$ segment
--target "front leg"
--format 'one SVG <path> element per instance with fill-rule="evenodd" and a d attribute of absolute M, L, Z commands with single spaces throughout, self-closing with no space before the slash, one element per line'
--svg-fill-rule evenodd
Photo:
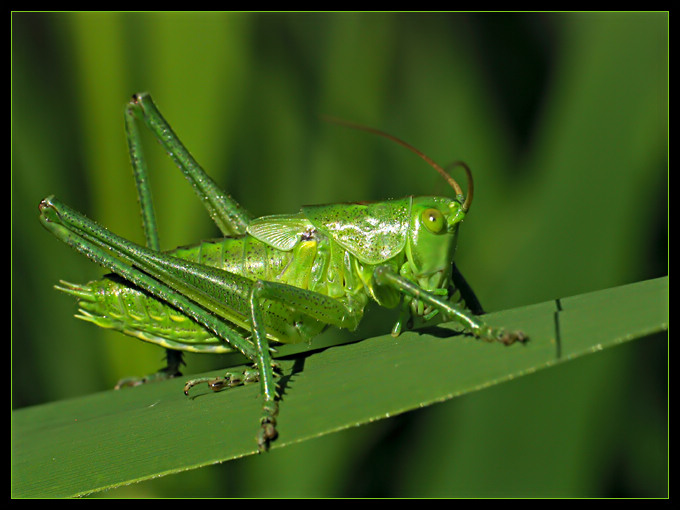
<path fill-rule="evenodd" d="M 438 309 L 443 315 L 463 325 L 476 337 L 488 341 L 497 341 L 507 345 L 517 342 L 525 342 L 528 338 L 522 331 L 509 331 L 502 328 L 497 328 L 487 325 L 478 317 L 456 304 L 448 302 L 445 297 L 436 295 L 423 289 L 411 281 L 397 274 L 388 266 L 381 266 L 375 269 L 374 276 L 375 282 L 379 285 L 386 285 L 397 289 L 404 294 L 410 296 Z"/>

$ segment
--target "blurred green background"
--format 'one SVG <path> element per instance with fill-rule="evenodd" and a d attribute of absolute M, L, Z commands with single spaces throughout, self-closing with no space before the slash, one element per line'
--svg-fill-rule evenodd
<path fill-rule="evenodd" d="M 12 408 L 17 408 L 110 389 L 120 377 L 150 373 L 161 366 L 163 350 L 73 319 L 76 303 L 51 288 L 59 279 L 82 282 L 99 277 L 103 271 L 53 238 L 38 223 L 37 203 L 51 193 L 128 239 L 143 240 L 123 129 L 123 108 L 131 93 L 148 90 L 185 144 L 213 177 L 255 215 L 296 211 L 302 204 L 381 199 L 412 194 L 450 193 L 430 167 L 405 150 L 381 138 L 319 122 L 323 113 L 386 130 L 414 145 L 442 164 L 463 158 L 472 168 L 476 186 L 475 202 L 461 232 L 457 261 L 488 311 L 510 308 L 665 275 L 668 269 L 668 13 L 527 14 L 101 13 L 12 13 Z M 108 496 L 437 496 L 666 496 L 668 491 L 667 336 L 661 334 L 418 411 L 257 456 L 163 478 L 108 492 Z M 218 235 L 201 205 L 162 150 L 148 136 L 147 151 L 164 249 Z M 221 366 L 219 358 L 188 354 L 186 375 Z"/>

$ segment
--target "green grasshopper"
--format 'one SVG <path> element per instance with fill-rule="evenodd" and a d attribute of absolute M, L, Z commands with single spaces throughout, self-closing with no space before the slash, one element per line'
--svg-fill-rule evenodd
<path fill-rule="evenodd" d="M 255 367 L 227 373 L 224 377 L 192 379 L 185 384 L 185 394 L 196 384 L 207 382 L 213 390 L 259 381 L 264 405 L 257 437 L 258 450 L 265 451 L 277 436 L 277 365 L 272 359 L 270 342 L 287 343 L 309 342 L 329 325 L 355 330 L 369 301 L 388 308 L 402 307 L 392 332 L 395 336 L 418 321 L 426 321 L 437 315 L 458 322 L 477 338 L 509 344 L 527 339 L 523 333 L 488 326 L 469 309 L 474 297 L 461 299 L 464 284 L 458 284 L 453 259 L 459 227 L 471 205 L 473 193 L 471 170 L 463 164 L 468 180 L 468 195 L 442 168 L 407 143 L 374 129 L 355 126 L 395 141 L 423 158 L 445 178 L 457 194 L 454 199 L 439 197 L 410 197 L 380 202 L 305 206 L 297 213 L 254 218 L 216 184 L 197 163 L 171 129 L 148 94 L 136 94 L 124 109 L 127 139 L 140 202 L 147 247 L 140 246 L 114 234 L 50 196 L 39 202 L 40 222 L 59 239 L 114 273 L 99 280 L 80 285 L 63 282 L 57 288 L 80 298 L 77 317 L 167 348 L 167 366 L 151 377 L 121 381 L 120 386 L 179 376 L 183 351 L 206 353 L 241 352 Z M 140 141 L 139 122 L 145 123 L 184 174 L 225 237 L 165 252 L 160 250 L 145 161 Z"/>

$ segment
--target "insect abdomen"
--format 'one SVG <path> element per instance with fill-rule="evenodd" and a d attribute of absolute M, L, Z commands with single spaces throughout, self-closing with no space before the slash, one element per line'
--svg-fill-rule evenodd
<path fill-rule="evenodd" d="M 79 313 L 76 317 L 108 329 L 114 329 L 134 337 L 169 348 L 194 352 L 224 353 L 232 350 L 226 342 L 220 340 L 192 319 L 112 273 L 101 279 L 84 284 L 75 284 L 62 281 L 58 289 L 79 298 Z M 295 253 L 277 250 L 249 236 L 239 238 L 228 238 L 203 241 L 193 246 L 181 247 L 166 254 L 207 266 L 216 267 L 230 273 L 240 275 L 252 280 L 258 279 L 277 280 L 301 286 L 310 270 L 290 263 Z M 317 334 L 324 327 L 306 322 L 306 331 L 298 331 L 295 323 L 302 324 L 302 320 L 291 315 L 290 325 L 279 316 L 282 305 L 273 305 L 272 314 L 264 313 L 273 339 L 283 342 L 297 342 L 309 339 L 310 335 Z M 241 313 L 234 309 L 234 317 L 228 318 L 232 328 L 239 330 L 247 326 L 248 321 L 245 308 Z M 298 281 L 292 282 L 286 268 L 295 268 L 294 274 L 298 276 Z"/>
<path fill-rule="evenodd" d="M 208 240 L 203 241 L 195 245 L 177 248 L 168 254 L 203 265 L 218 268 L 233 274 L 237 274 L 253 280 L 259 279 L 275 280 L 292 257 L 292 252 L 285 252 L 274 249 L 250 236 L 235 238 L 227 238 Z"/>
<path fill-rule="evenodd" d="M 79 313 L 76 317 L 104 328 L 117 330 L 145 341 L 157 344 L 167 348 L 179 349 L 194 352 L 213 352 L 217 353 L 230 352 L 231 348 L 193 320 L 113 274 L 110 274 L 101 279 L 84 284 L 75 284 L 63 281 L 56 288 L 79 298 Z"/>

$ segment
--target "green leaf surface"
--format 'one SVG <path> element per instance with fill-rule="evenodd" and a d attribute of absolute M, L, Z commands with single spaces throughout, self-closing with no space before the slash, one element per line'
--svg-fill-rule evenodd
<path fill-rule="evenodd" d="M 668 277 L 614 288 L 487 315 L 488 323 L 526 330 L 532 340 L 525 345 L 487 344 L 451 331 L 451 324 L 406 333 L 397 338 L 386 335 L 281 360 L 284 371 L 277 448 L 409 411 L 521 376 L 602 349 L 668 329 Z M 122 391 L 107 391 L 83 397 L 12 411 L 12 470 L 11 493 L 13 497 L 61 497 L 78 496 L 249 455 L 256 452 L 255 436 L 260 409 L 259 386 L 253 385 L 213 394 L 205 386 L 196 388 L 190 399 L 182 395 L 183 379 L 157 383 Z"/>

